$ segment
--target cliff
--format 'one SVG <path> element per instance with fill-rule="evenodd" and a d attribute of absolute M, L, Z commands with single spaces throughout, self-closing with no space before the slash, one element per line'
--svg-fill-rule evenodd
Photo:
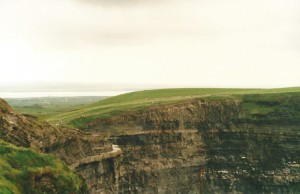
<path fill-rule="evenodd" d="M 93 134 L 84 133 L 80 131 L 68 128 L 55 127 L 30 115 L 22 115 L 15 112 L 13 110 L 4 100 L 0 100 L 0 139 L 20 147 L 29 148 L 27 153 L 32 153 L 37 154 L 37 152 L 50 154 L 63 161 L 73 171 L 74 168 L 78 168 L 82 165 L 98 162 L 99 163 L 104 162 L 121 154 L 121 150 L 118 151 L 114 150 L 111 143 L 103 137 Z M 53 190 L 60 190 L 60 193 L 64 193 L 69 190 L 55 183 L 57 171 L 56 167 L 50 167 L 55 169 L 56 174 L 49 170 L 42 170 L 44 169 L 48 169 L 49 162 L 44 162 L 44 164 L 39 166 L 29 165 L 32 168 L 41 168 L 37 176 L 47 179 Z M 20 184 L 23 185 L 21 178 L 15 185 L 8 187 L 17 190 L 23 190 Z M 35 177 L 31 171 L 32 170 L 26 170 L 22 172 L 25 176 L 29 176 Z M 28 188 L 35 188 L 37 183 L 36 180 L 27 184 Z M 16 158 L 20 158 L 25 160 L 27 156 L 23 154 L 16 154 Z M 79 170 L 78 174 L 83 176 L 87 173 L 83 170 Z M 28 167 L 25 163 L 24 167 L 20 166 L 21 169 Z M 34 191 L 42 193 L 43 189 Z M 71 183 L 66 183 L 66 185 L 72 187 Z M 87 190 L 85 191 L 78 191 L 78 193 L 88 192 Z M 3 160 L 4 155 L 1 155 L 0 160 Z M 63 176 L 58 178 L 59 183 L 61 178 L 65 178 Z M 86 187 L 91 190 L 89 183 Z M 0 162 L 0 168 L 4 168 L 1 164 L 3 164 Z M 73 174 L 69 174 L 69 176 L 78 176 Z M 68 171 L 65 165 L 64 167 L 65 171 Z M 87 160 L 90 158 L 96 158 L 92 160 Z M 38 155 L 35 158 L 42 157 Z M 83 188 L 86 185 L 82 183 Z M 0 149 L 4 149 L 2 145 Z M 107 172 L 108 174 L 112 174 L 111 172 Z M 27 182 L 24 179 L 23 182 Z"/>
<path fill-rule="evenodd" d="M 6 106 L 0 114 L 1 132 L 1 138 L 17 145 L 32 148 L 41 152 L 51 153 L 64 161 L 79 174 L 83 177 L 90 193 L 296 193 L 300 191 L 300 151 L 299 147 L 300 135 L 300 92 L 287 92 L 286 93 L 216 96 L 211 96 L 186 99 L 163 104 L 155 103 L 133 110 L 125 111 L 105 117 L 86 118 L 82 129 L 89 133 L 68 128 L 54 127 L 28 115 L 19 115 Z M 109 108 L 109 104 L 104 105 Z"/>
<path fill-rule="evenodd" d="M 237 100 L 223 100 L 209 101 L 201 99 L 195 99 L 182 102 L 178 102 L 174 104 L 162 105 L 157 105 L 144 110 L 132 112 L 127 112 L 119 115 L 93 121 L 87 124 L 85 130 L 94 132 L 101 131 L 110 131 L 108 130 L 126 132 L 144 130 L 162 130 L 203 129 L 207 129 L 217 125 L 225 125 L 238 116 L 239 106 L 240 102 Z"/>
<path fill-rule="evenodd" d="M 111 136 L 111 141 L 123 150 L 123 157 L 119 167 L 117 178 L 112 183 L 117 186 L 118 190 L 113 192 L 126 193 L 255 193 L 294 193 L 300 191 L 300 151 L 298 147 L 300 139 L 300 93 L 286 93 L 284 94 L 252 95 L 244 95 L 231 98 L 202 98 L 163 105 L 157 105 L 141 110 L 128 112 L 107 118 L 97 119 L 87 124 L 85 129 L 96 133 L 106 132 L 110 130 L 119 133 Z"/>
<path fill-rule="evenodd" d="M 7 107 L 0 112 L 0 138 L 15 145 L 33 149 L 37 151 L 56 154 L 55 155 L 62 159 L 68 164 L 75 163 L 78 159 L 101 152 L 111 151 L 111 144 L 103 139 L 102 137 L 95 135 L 83 133 L 77 130 L 71 129 L 69 128 L 55 127 L 46 122 L 40 120 L 35 117 L 28 115 L 22 115 L 15 112 L 9 107 Z M 93 150 L 94 147 L 101 147 L 103 150 Z M 5 102 L 4 105 L 8 105 Z"/>
<path fill-rule="evenodd" d="M 75 173 L 67 168 L 62 162 L 50 155 L 38 153 L 30 149 L 21 148 L 0 140 L 0 193 L 7 194 L 36 193 L 51 193 L 55 194 L 60 193 L 76 193 L 80 194 L 88 192 L 85 184 L 82 178 L 78 177 Z"/>

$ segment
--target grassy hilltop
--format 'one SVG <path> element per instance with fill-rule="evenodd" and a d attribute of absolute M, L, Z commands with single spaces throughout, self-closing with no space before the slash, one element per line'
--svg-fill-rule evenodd
<path fill-rule="evenodd" d="M 55 123 L 57 122 L 68 123 L 69 126 L 77 128 L 82 126 L 86 123 L 95 119 L 108 117 L 119 114 L 123 112 L 139 110 L 144 109 L 150 106 L 155 105 L 166 104 L 197 98 L 211 99 L 220 98 L 241 98 L 246 95 L 253 95 L 257 94 L 268 95 L 266 94 L 273 95 L 287 93 L 300 93 L 300 88 L 299 87 L 295 88 L 267 89 L 231 89 L 197 88 L 175 89 L 167 89 L 151 90 L 135 92 L 125 94 L 113 97 L 94 103 L 75 108 L 76 109 L 47 117 L 46 120 Z"/>

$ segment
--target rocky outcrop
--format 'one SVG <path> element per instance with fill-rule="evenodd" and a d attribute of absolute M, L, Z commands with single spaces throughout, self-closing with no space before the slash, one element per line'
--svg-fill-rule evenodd
<path fill-rule="evenodd" d="M 8 104 L 7 102 L 2 99 L 0 99 L 0 112 L 4 112 L 3 113 L 7 112 L 11 112 L 12 110 L 12 109 Z"/>
<path fill-rule="evenodd" d="M 53 126 L 34 117 L 29 115 L 22 115 L 13 111 L 5 101 L 1 100 L 0 103 L 0 139 L 4 140 L 18 146 L 34 149 L 39 152 L 50 153 L 62 160 L 71 168 L 75 168 L 79 174 L 83 176 L 87 183 L 89 183 L 89 170 L 81 166 L 96 165 L 103 165 L 105 167 L 110 166 L 114 166 L 114 162 L 111 161 L 122 153 L 121 149 L 115 146 L 112 146 L 111 142 L 104 137 L 96 134 L 84 133 L 78 130 L 67 128 Z M 111 184 L 111 183 L 98 182 L 97 184 L 87 184 L 88 189 L 92 191 L 96 188 L 104 188 Z M 111 176 L 116 173 L 106 168 L 104 174 L 99 174 L 93 178 L 99 177 L 104 179 L 108 176 Z M 109 186 L 107 191 L 111 191 L 110 186 Z M 115 165 L 115 171 L 117 171 L 117 165 Z"/>
<path fill-rule="evenodd" d="M 183 102 L 179 102 L 174 104 L 155 106 L 148 109 L 134 112 L 129 112 L 108 118 L 95 120 L 87 125 L 85 129 L 90 132 L 95 132 L 111 130 L 127 132 L 145 130 L 154 130 L 199 129 L 208 129 L 214 126 L 222 125 L 226 125 L 231 121 L 237 118 L 239 113 L 239 107 L 240 101 L 236 100 L 223 100 L 209 101 L 201 99 L 196 99 Z"/>
<path fill-rule="evenodd" d="M 80 131 L 68 128 L 55 127 L 32 116 L 28 115 L 21 115 L 9 109 L 6 109 L 0 112 L 0 138 L 15 145 L 33 149 L 42 152 L 51 153 L 63 160 L 68 164 L 76 163 L 80 159 L 88 156 L 111 151 L 111 143 L 100 136 L 84 133 Z M 96 151 L 95 147 L 102 147 Z"/>
<path fill-rule="evenodd" d="M 71 168 L 76 168 L 81 165 L 87 165 L 85 164 L 100 162 L 106 159 L 113 158 L 120 156 L 122 154 L 122 150 L 120 149 L 118 145 L 112 145 L 112 151 L 103 153 L 101 153 L 98 155 L 94 155 L 86 157 L 81 159 L 75 163 L 69 166 L 73 167 Z"/>

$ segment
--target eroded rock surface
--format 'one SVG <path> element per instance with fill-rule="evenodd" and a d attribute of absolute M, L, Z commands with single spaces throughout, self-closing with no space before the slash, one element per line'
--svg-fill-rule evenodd
<path fill-rule="evenodd" d="M 12 109 L 6 102 L 0 99 L 0 139 L 18 146 L 30 148 L 40 152 L 53 154 L 58 158 L 64 161 L 69 167 L 77 170 L 77 172 L 85 178 L 89 191 L 93 193 L 96 188 L 102 188 L 103 193 L 111 192 L 111 185 L 110 181 L 104 182 L 98 182 L 95 184 L 89 184 L 90 177 L 93 176 L 89 169 L 81 168 L 81 166 L 92 164 L 90 165 L 96 164 L 103 167 L 105 174 L 98 173 L 91 179 L 95 179 L 101 177 L 104 179 L 115 174 L 115 172 L 110 170 L 109 166 L 114 166 L 113 159 L 121 154 L 121 150 L 116 147 L 112 147 L 112 143 L 105 138 L 99 135 L 86 133 L 74 129 L 59 127 L 55 127 L 32 116 L 28 115 L 22 115 L 15 112 Z M 108 190 L 105 189 L 107 186 Z"/>
<path fill-rule="evenodd" d="M 118 177 L 118 193 L 295 193 L 300 192 L 300 148 L 300 127 L 299 123 L 300 97 L 292 97 L 276 99 L 272 101 L 268 99 L 259 99 L 255 101 L 249 96 L 249 102 L 245 100 L 213 100 L 209 101 L 197 100 L 174 104 L 158 106 L 137 112 L 126 113 L 106 119 L 102 119 L 91 122 L 88 126 L 90 130 L 96 132 L 103 129 L 124 130 L 128 133 L 124 135 L 119 135 L 111 137 L 112 142 L 119 145 L 123 151 L 123 159 L 120 164 L 120 169 Z"/>
<path fill-rule="evenodd" d="M 130 112 L 104 119 L 95 120 L 84 128 L 95 134 L 88 134 L 68 128 L 57 128 L 44 123 L 40 123 L 36 118 L 15 113 L 6 107 L 0 112 L 1 138 L 18 145 L 52 153 L 63 160 L 76 170 L 85 180 L 91 193 L 296 193 L 300 192 L 300 95 L 285 95 L 287 96 L 268 97 L 252 96 L 234 99 L 212 99 L 208 100 L 198 99 L 166 105 L 156 105 L 148 109 L 135 112 Z M 124 131 L 120 135 L 112 134 L 104 139 L 102 131 Z"/>

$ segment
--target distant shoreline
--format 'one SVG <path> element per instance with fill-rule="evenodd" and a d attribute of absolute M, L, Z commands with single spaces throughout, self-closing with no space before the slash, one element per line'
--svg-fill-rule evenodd
<path fill-rule="evenodd" d="M 114 96 L 122 94 L 132 92 L 130 91 L 99 91 L 97 92 L 0 92 L 0 98 L 28 98 L 51 97 L 71 97 L 90 96 Z"/>

